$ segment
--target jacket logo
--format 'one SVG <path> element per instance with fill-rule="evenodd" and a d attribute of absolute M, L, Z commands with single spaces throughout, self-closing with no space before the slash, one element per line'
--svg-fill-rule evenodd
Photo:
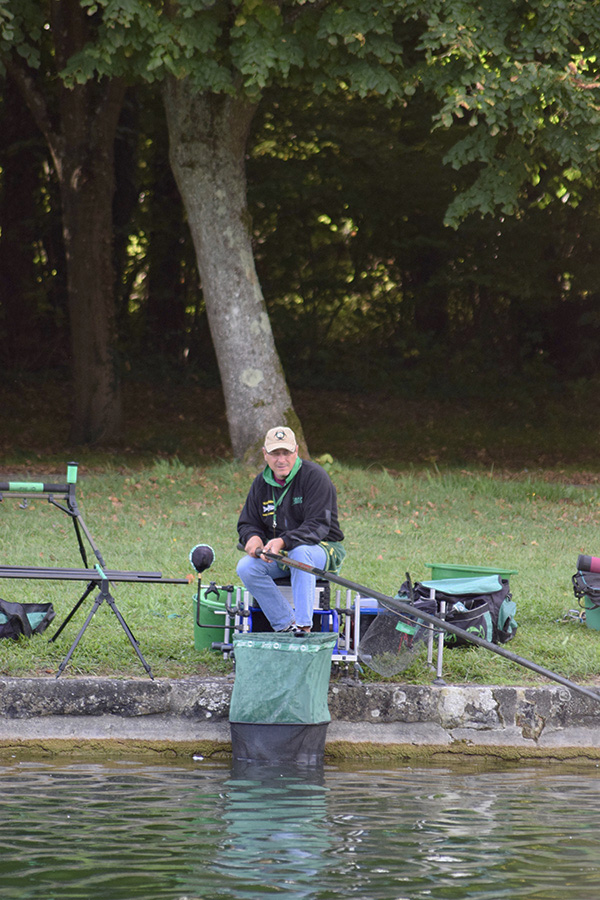
<path fill-rule="evenodd" d="M 297 497 L 293 497 L 292 501 L 293 505 L 296 505 L 302 503 L 303 499 L 303 497 L 301 496 L 295 496 Z"/>
<path fill-rule="evenodd" d="M 262 508 L 262 516 L 265 517 L 274 515 L 275 508 L 274 503 L 271 499 L 267 501 L 263 501 Z"/>

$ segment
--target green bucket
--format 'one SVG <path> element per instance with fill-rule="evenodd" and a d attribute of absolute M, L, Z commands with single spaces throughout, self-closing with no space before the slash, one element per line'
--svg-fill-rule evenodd
<path fill-rule="evenodd" d="M 600 631 L 600 607 L 594 604 L 587 595 L 584 597 L 585 603 L 585 623 L 588 628 Z"/>
<path fill-rule="evenodd" d="M 194 598 L 194 645 L 196 650 L 211 649 L 212 642 L 223 642 L 224 636 L 226 604 L 228 592 L 222 589 L 203 588 L 200 592 L 200 603 L 197 602 L 197 594 Z"/>
<path fill-rule="evenodd" d="M 426 563 L 425 565 L 432 570 L 432 580 L 440 580 L 454 578 L 464 578 L 477 577 L 487 575 L 498 575 L 502 578 L 509 579 L 510 576 L 518 573 L 518 570 L 496 567 L 474 566 L 466 564 L 450 564 Z"/>

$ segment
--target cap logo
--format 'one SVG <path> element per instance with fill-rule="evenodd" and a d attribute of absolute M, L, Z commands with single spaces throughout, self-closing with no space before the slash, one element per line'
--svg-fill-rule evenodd
<path fill-rule="evenodd" d="M 285 432 L 280 430 L 275 433 L 275 438 L 279 440 L 285 439 L 286 435 Z"/>

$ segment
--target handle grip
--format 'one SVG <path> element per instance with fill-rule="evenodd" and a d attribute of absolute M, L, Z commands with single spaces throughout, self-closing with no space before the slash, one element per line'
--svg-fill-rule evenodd
<path fill-rule="evenodd" d="M 237 542 L 237 549 L 240 551 L 245 552 L 245 548 L 243 544 L 241 542 Z M 258 550 L 253 554 L 255 558 L 259 558 L 262 555 L 263 551 L 262 549 L 257 549 Z"/>

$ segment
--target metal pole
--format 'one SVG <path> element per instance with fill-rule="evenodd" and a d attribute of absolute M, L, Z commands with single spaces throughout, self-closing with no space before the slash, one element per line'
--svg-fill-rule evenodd
<path fill-rule="evenodd" d="M 413 619 L 417 616 L 424 621 L 444 630 L 457 635 L 478 646 L 483 647 L 517 664 L 586 696 L 600 702 L 600 694 L 575 683 L 564 677 L 533 662 L 479 637 L 435 616 L 420 610 L 409 604 L 360 584 L 353 582 L 333 573 L 294 560 L 280 554 L 263 551 L 258 554 L 292 568 L 296 568 L 346 587 L 362 595 L 371 597 L 381 602 L 391 611 L 409 616 Z"/>

